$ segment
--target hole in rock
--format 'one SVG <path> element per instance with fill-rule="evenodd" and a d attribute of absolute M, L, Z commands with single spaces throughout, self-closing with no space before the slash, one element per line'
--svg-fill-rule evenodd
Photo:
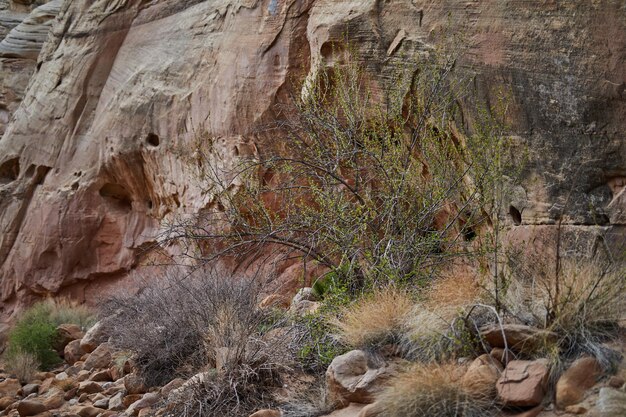
<path fill-rule="evenodd" d="M 153 133 L 149 133 L 147 136 L 146 141 L 148 144 L 154 147 L 155 147 L 159 146 L 160 142 L 159 136 Z"/>
<path fill-rule="evenodd" d="M 71 189 L 73 190 L 77 190 L 79 187 L 79 182 L 77 181 L 73 183 L 72 182 Z"/>
<path fill-rule="evenodd" d="M 104 198 L 110 202 L 126 210 L 132 210 L 132 200 L 128 191 L 122 186 L 118 184 L 107 183 L 99 190 L 99 194 Z"/>
<path fill-rule="evenodd" d="M 147 204 L 148 209 L 152 209 L 153 207 L 153 203 L 150 199 L 149 201 L 148 199 Z"/>
<path fill-rule="evenodd" d="M 6 161 L 0 165 L 0 184 L 7 184 L 17 179 L 19 175 L 20 171 L 19 158 L 13 158 Z"/>
<path fill-rule="evenodd" d="M 521 225 L 522 221 L 522 216 L 520 211 L 515 207 L 511 205 L 509 208 L 509 214 L 512 220 L 515 225 Z"/>

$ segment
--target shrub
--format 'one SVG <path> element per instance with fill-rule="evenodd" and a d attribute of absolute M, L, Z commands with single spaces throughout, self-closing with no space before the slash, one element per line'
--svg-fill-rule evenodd
<path fill-rule="evenodd" d="M 17 321 L 14 327 L 9 334 L 7 352 L 6 357 L 8 362 L 14 361 L 21 355 L 25 353 L 33 355 L 43 369 L 48 369 L 61 362 L 61 359 L 53 347 L 57 334 L 56 330 L 57 324 L 52 321 L 50 315 L 50 309 L 48 303 L 39 303 L 24 312 Z"/>
<path fill-rule="evenodd" d="M 15 351 L 10 356 L 5 368 L 8 373 L 15 376 L 22 383 L 26 383 L 32 381 L 40 365 L 36 356 L 30 353 L 19 351 Z"/>
<path fill-rule="evenodd" d="M 465 387 L 461 381 L 462 374 L 459 369 L 453 365 L 430 365 L 416 364 L 410 369 L 400 374 L 391 380 L 389 386 L 381 392 L 377 399 L 377 408 L 380 412 L 379 417 L 425 417 L 488 417 L 496 414 L 497 409 L 491 396 L 493 386 L 485 386 L 482 392 L 474 383 L 472 388 Z"/>
<path fill-rule="evenodd" d="M 399 342 L 406 331 L 406 324 L 409 314 L 412 313 L 414 303 L 407 291 L 393 286 L 389 286 L 382 289 L 375 290 L 371 293 L 365 295 L 349 306 L 340 311 L 339 318 L 333 321 L 338 334 L 339 341 L 347 347 L 359 349 L 368 349 L 380 347 L 386 344 L 391 344 Z"/>
<path fill-rule="evenodd" d="M 69 300 L 56 300 L 48 299 L 34 305 L 22 313 L 9 334 L 7 351 L 6 355 L 8 362 L 23 360 L 19 357 L 25 354 L 32 354 L 43 369 L 47 369 L 61 362 L 61 358 L 55 350 L 54 345 L 57 338 L 57 327 L 61 324 L 76 324 L 85 329 L 95 322 L 95 317 L 93 313 L 88 307 Z"/>
<path fill-rule="evenodd" d="M 132 352 L 133 363 L 148 385 L 162 385 L 177 377 L 189 377 L 211 369 L 215 376 L 197 381 L 187 392 L 185 396 L 171 405 L 183 415 L 221 415 L 240 410 L 252 409 L 269 402 L 266 392 L 277 384 L 277 369 L 283 369 L 292 363 L 288 340 L 288 329 L 282 327 L 282 317 L 274 312 L 260 309 L 257 304 L 261 286 L 255 279 L 218 276 L 210 272 L 199 272 L 190 275 L 179 268 L 171 269 L 160 277 L 155 278 L 135 296 L 120 296 L 109 301 L 104 313 L 116 311 L 112 325 L 114 342 L 118 348 Z"/>

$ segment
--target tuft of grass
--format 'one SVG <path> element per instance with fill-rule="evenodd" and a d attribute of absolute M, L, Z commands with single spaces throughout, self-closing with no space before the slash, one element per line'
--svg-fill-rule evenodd
<path fill-rule="evenodd" d="M 49 299 L 43 302 L 49 311 L 50 319 L 55 325 L 66 324 L 74 324 L 79 326 L 85 330 L 92 326 L 97 320 L 96 316 L 91 308 L 85 305 L 69 299 Z"/>
<path fill-rule="evenodd" d="M 8 358 L 8 362 L 5 367 L 7 372 L 12 375 L 13 375 L 23 384 L 27 383 L 33 380 L 35 375 L 38 370 L 40 365 L 35 355 L 31 353 L 15 350 Z"/>
<path fill-rule="evenodd" d="M 395 417 L 399 416 L 408 417 L 487 417 L 496 415 L 497 408 L 491 394 L 493 387 L 486 385 L 483 390 L 477 388 L 475 384 L 470 388 L 463 385 L 462 380 L 463 372 L 456 366 L 448 364 L 439 365 L 435 364 L 416 364 L 411 368 L 395 377 L 385 389 L 378 396 L 376 406 L 380 417 Z"/>
<path fill-rule="evenodd" d="M 370 349 L 380 347 L 386 344 L 399 342 L 405 332 L 405 324 L 413 309 L 414 302 L 407 291 L 393 286 L 389 286 L 379 290 L 375 290 L 370 294 L 365 295 L 352 304 L 340 311 L 339 318 L 333 320 L 333 324 L 336 329 L 339 341 L 346 346 L 359 349 Z"/>

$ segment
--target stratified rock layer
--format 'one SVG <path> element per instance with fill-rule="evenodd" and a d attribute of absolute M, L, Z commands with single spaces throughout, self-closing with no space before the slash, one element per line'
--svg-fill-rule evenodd
<path fill-rule="evenodd" d="M 391 81 L 397 67 L 416 71 L 419 53 L 432 45 L 435 34 L 444 29 L 465 35 L 469 46 L 458 67 L 474 77 L 472 96 L 492 104 L 502 91 L 509 101 L 509 124 L 530 153 L 523 183 L 507 206 L 511 225 L 509 241 L 541 248 L 551 247 L 559 222 L 565 248 L 584 255 L 615 256 L 624 243 L 626 160 L 625 140 L 626 14 L 622 0 L 560 2 L 556 1 L 364 0 L 343 1 L 325 0 L 163 0 L 159 1 L 65 0 L 34 68 L 33 51 L 2 60 L 2 89 L 0 121 L 6 130 L 0 142 L 0 294 L 6 312 L 34 297 L 66 292 L 78 297 L 96 298 L 109 288 L 124 286 L 124 277 L 139 264 L 144 248 L 152 242 L 161 225 L 175 215 L 192 214 L 211 206 L 211 195 L 197 169 L 194 147 L 210 143 L 221 164 L 228 166 L 241 156 L 281 145 L 282 136 L 261 128 L 274 119 L 273 104 L 286 101 L 294 81 L 314 72 L 321 60 L 333 61 L 338 52 L 334 46 L 346 37 L 356 45 L 365 70 L 381 88 Z M 19 73 L 19 67 L 35 71 L 22 101 L 23 88 L 14 88 L 7 75 Z M 12 44 L 18 26 L 12 24 L 3 45 Z M 472 114 L 469 100 L 466 106 L 468 121 Z M 16 14 L 30 11 L 14 8 Z"/>

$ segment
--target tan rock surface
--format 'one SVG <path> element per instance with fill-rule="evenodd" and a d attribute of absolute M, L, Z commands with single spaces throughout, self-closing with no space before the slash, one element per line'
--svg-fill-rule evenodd
<path fill-rule="evenodd" d="M 626 177 L 624 99 L 626 24 L 622 0 L 589 3 L 517 0 L 474 2 L 457 0 L 435 1 L 234 0 L 90 1 L 64 1 L 37 62 L 11 58 L 0 59 L 0 129 L 6 129 L 0 143 L 0 296 L 5 315 L 38 297 L 59 293 L 94 302 L 113 290 L 131 285 L 127 272 L 137 268 L 163 223 L 178 215 L 195 213 L 211 205 L 211 193 L 201 192 L 207 186 L 196 175 L 192 149 L 198 137 L 210 138 L 227 167 L 239 157 L 281 144 L 281 133 L 266 133 L 259 129 L 275 118 L 272 105 L 286 99 L 291 80 L 315 71 L 322 58 L 334 61 L 332 45 L 347 35 L 356 42 L 366 71 L 381 89 L 397 66 L 415 70 L 414 58 L 432 43 L 436 30 L 449 24 L 470 39 L 470 48 L 458 64 L 463 71 L 476 72 L 472 93 L 489 102 L 501 88 L 510 95 L 510 126 L 530 151 L 524 182 L 508 203 L 512 228 L 507 237 L 519 247 L 538 247 L 541 257 L 549 256 L 544 247 L 553 247 L 556 220 L 567 200 L 562 229 L 565 250 L 582 255 L 619 251 L 625 235 L 624 181 Z M 9 32 L 32 11 L 29 5 L 0 15 L 3 34 Z"/>
<path fill-rule="evenodd" d="M 506 406 L 511 407 L 533 407 L 541 404 L 547 391 L 547 385 L 549 373 L 547 366 L 547 362 L 542 360 L 530 361 L 524 361 L 517 360 L 510 361 L 496 384 L 497 391 L 499 400 Z"/>
<path fill-rule="evenodd" d="M 577 360 L 567 369 L 559 379 L 556 386 L 556 395 L 555 402 L 557 406 L 562 409 L 568 406 L 574 405 L 578 403 L 583 399 L 585 392 L 595 385 L 598 379 L 602 374 L 602 368 L 595 358 L 589 357 L 585 357 Z"/>

